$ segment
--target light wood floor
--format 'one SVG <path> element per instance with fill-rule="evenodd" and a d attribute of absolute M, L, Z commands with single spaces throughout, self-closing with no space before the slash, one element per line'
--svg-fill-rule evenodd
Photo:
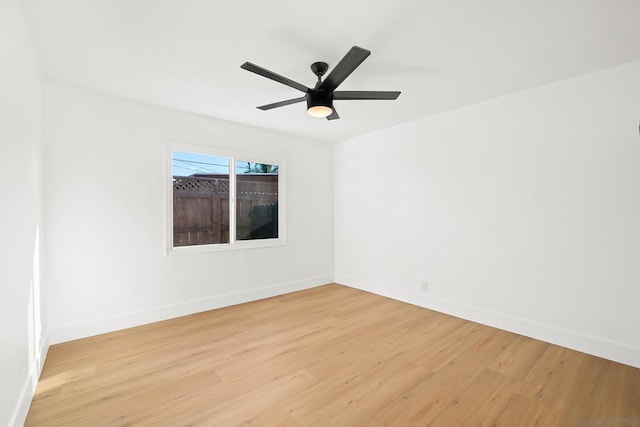
<path fill-rule="evenodd" d="M 25 425 L 30 426 L 206 425 L 211 426 L 257 425 L 347 426 L 414 425 L 464 426 L 473 425 L 519 426 L 533 425 L 550 426 L 640 426 L 640 370 L 585 354 L 338 285 L 327 286 L 52 346 Z"/>

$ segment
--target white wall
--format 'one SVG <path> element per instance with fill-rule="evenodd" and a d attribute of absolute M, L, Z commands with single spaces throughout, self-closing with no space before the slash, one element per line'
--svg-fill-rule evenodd
<path fill-rule="evenodd" d="M 71 88 L 47 83 L 45 87 L 46 191 L 48 242 L 46 247 L 49 293 L 50 338 L 53 343 L 327 283 L 333 280 L 333 147 L 329 144 L 308 140 Z M 287 161 L 288 244 L 280 247 L 184 255 L 165 255 L 165 169 L 168 140 L 257 154 Z"/>
<path fill-rule="evenodd" d="M 18 1 L 0 1 L 0 169 L 2 176 L 0 183 L 0 234 L 2 241 L 0 250 L 0 425 L 23 425 L 40 368 L 39 361 L 46 352 L 46 344 L 41 349 L 42 335 L 39 321 L 46 321 L 39 298 L 44 295 L 44 290 L 40 288 L 40 250 L 42 238 L 42 194 L 41 189 L 42 117 L 42 92 L 40 71 L 27 34 Z"/>
<path fill-rule="evenodd" d="M 637 129 L 640 116 L 640 61 L 558 82 L 339 143 L 335 149 L 335 272 L 337 281 L 602 356 L 640 367 L 640 137 Z M 423 280 L 428 280 L 429 293 L 420 292 Z"/>

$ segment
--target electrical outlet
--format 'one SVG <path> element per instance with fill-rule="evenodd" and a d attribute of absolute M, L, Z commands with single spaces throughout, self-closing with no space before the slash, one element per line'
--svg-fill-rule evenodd
<path fill-rule="evenodd" d="M 429 292 L 429 285 L 427 280 L 421 282 L 422 288 L 422 292 L 426 292 L 425 293 Z"/>

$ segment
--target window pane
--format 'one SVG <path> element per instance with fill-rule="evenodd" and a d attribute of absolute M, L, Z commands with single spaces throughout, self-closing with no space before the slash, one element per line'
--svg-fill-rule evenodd
<path fill-rule="evenodd" d="M 197 153 L 178 151 L 173 150 L 172 155 L 173 179 L 173 247 L 225 243 L 229 243 L 229 182 L 230 158 Z"/>
<path fill-rule="evenodd" d="M 237 187 L 236 204 L 236 240 L 244 240 L 278 238 L 278 165 L 248 162 L 239 160 L 236 164 L 236 183 Z"/>

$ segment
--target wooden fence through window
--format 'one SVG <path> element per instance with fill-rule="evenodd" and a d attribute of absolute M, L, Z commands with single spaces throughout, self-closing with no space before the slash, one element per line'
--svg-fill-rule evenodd
<path fill-rule="evenodd" d="M 225 243 L 229 243 L 229 175 L 194 175 L 188 177 L 174 176 L 173 183 L 173 246 L 181 246 Z M 236 179 L 237 192 L 236 201 L 236 240 L 274 238 L 278 236 L 278 174 L 237 174 Z"/>

